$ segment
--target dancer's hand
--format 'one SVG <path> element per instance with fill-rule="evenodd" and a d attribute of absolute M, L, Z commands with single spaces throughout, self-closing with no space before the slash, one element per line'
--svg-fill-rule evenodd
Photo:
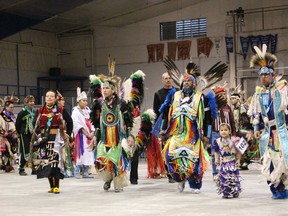
<path fill-rule="evenodd" d="M 134 137 L 131 136 L 130 135 L 127 139 L 128 146 L 131 148 L 135 146 L 135 141 Z"/>
<path fill-rule="evenodd" d="M 239 158 L 236 162 L 236 166 L 239 167 L 241 166 L 241 163 Z"/>
<path fill-rule="evenodd" d="M 94 136 L 92 139 L 92 140 L 88 148 L 89 151 L 93 151 L 95 149 L 97 142 L 97 138 Z"/>
<path fill-rule="evenodd" d="M 87 138 L 91 140 L 94 138 L 94 132 L 89 133 L 87 134 Z"/>
<path fill-rule="evenodd" d="M 260 139 L 260 131 L 255 131 L 254 134 L 255 139 L 258 140 Z"/>
<path fill-rule="evenodd" d="M 215 164 L 218 165 L 220 164 L 219 159 L 220 158 L 215 158 Z"/>
<path fill-rule="evenodd" d="M 251 130 L 248 135 L 247 142 L 248 142 L 253 139 L 253 131 Z"/>
<path fill-rule="evenodd" d="M 203 143 L 205 148 L 207 148 L 207 147 L 209 143 L 209 138 L 207 137 L 203 137 L 202 140 Z"/>

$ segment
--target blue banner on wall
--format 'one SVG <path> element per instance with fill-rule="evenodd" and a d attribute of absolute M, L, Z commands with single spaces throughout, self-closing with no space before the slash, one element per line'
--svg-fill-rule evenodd
<path fill-rule="evenodd" d="M 261 46 L 262 48 L 263 44 L 266 44 L 267 46 L 267 51 L 270 52 L 271 52 L 270 49 L 271 49 L 270 46 L 270 35 L 259 35 Z"/>
<path fill-rule="evenodd" d="M 251 49 L 254 54 L 256 54 L 256 51 L 254 50 L 254 46 L 260 47 L 260 37 L 258 36 L 249 36 L 250 39 Z"/>
<path fill-rule="evenodd" d="M 229 59 L 229 53 L 232 53 L 233 51 L 233 37 L 225 37 L 226 47 L 226 51 Z"/>
<path fill-rule="evenodd" d="M 271 50 L 270 50 L 272 54 L 275 54 L 277 47 L 278 38 L 278 34 L 273 35 L 275 36 L 271 35 L 269 35 L 270 37 L 270 44 Z"/>
<path fill-rule="evenodd" d="M 247 54 L 249 49 L 250 43 L 250 38 L 248 37 L 241 37 L 240 35 L 240 39 L 242 50 L 244 60 L 246 60 Z"/>

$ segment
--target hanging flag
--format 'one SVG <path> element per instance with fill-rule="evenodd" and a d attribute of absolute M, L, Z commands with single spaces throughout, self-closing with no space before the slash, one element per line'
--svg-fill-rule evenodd
<path fill-rule="evenodd" d="M 229 59 L 229 53 L 233 53 L 233 37 L 225 37 L 226 47 L 226 51 Z"/>
<path fill-rule="evenodd" d="M 250 43 L 250 38 L 248 37 L 241 37 L 240 35 L 240 39 L 242 50 L 244 60 L 246 60 L 247 55 Z"/>
<path fill-rule="evenodd" d="M 260 37 L 258 36 L 249 36 L 250 40 L 251 49 L 254 54 L 256 54 L 256 52 L 254 48 L 254 46 L 260 47 Z"/>
<path fill-rule="evenodd" d="M 277 47 L 278 38 L 278 34 L 273 35 L 275 36 L 271 35 L 270 34 L 270 38 L 271 52 L 273 54 L 275 54 Z"/>

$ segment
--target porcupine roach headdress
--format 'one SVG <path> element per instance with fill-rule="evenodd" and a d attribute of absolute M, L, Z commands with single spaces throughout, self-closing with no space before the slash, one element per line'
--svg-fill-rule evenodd
<path fill-rule="evenodd" d="M 107 76 L 103 74 L 99 74 L 98 76 L 94 75 L 90 75 L 89 77 L 90 83 L 90 90 L 92 94 L 93 99 L 95 99 L 97 100 L 103 97 L 102 94 L 102 87 L 104 86 L 108 86 L 112 88 L 117 93 L 119 92 L 121 84 L 121 78 L 118 76 L 114 75 L 115 71 L 115 59 L 111 60 L 110 56 L 109 54 L 108 61 L 108 73 L 109 75 Z"/>
<path fill-rule="evenodd" d="M 254 46 L 256 53 L 255 55 L 251 57 L 250 64 L 250 68 L 254 68 L 257 64 L 260 68 L 258 73 L 259 77 L 261 74 L 271 74 L 271 75 L 275 73 L 274 68 L 277 61 L 277 57 L 275 55 L 266 52 L 267 50 L 267 45 L 265 44 L 263 44 L 262 48 L 262 52 L 257 46 Z"/>
<path fill-rule="evenodd" d="M 256 52 L 256 54 L 251 57 L 250 64 L 250 68 L 254 68 L 257 64 L 260 68 L 258 72 L 258 76 L 260 77 L 260 75 L 264 74 L 268 74 L 271 76 L 275 74 L 276 74 L 275 70 L 275 65 L 277 61 L 277 57 L 271 53 L 267 53 L 267 45 L 263 43 L 262 50 L 260 50 L 257 46 L 253 46 Z M 253 125 L 255 125 L 259 124 L 259 113 L 257 105 L 253 96 L 251 103 L 256 105 L 252 105 L 249 108 L 248 113 L 254 117 L 253 121 Z M 265 118 L 264 116 L 264 122 L 268 121 L 266 116 Z M 256 92 L 257 90 L 258 86 L 257 88 L 256 86 Z M 280 75 L 278 78 L 281 77 Z"/>
<path fill-rule="evenodd" d="M 128 103 L 132 103 L 134 107 L 140 108 L 140 104 L 142 103 L 144 95 L 144 84 L 145 74 L 139 70 L 132 74 L 129 79 L 124 82 L 121 87 L 121 78 L 114 75 L 115 69 L 115 58 L 112 62 L 109 55 L 108 62 L 108 67 L 109 73 L 113 76 L 106 76 L 102 74 L 98 75 L 99 76 L 93 75 L 89 76 L 91 86 L 90 87 L 92 94 L 93 100 L 99 103 L 103 100 L 102 91 L 102 87 L 109 85 L 109 86 L 115 90 L 117 95 L 119 92 L 119 97 L 123 99 Z M 100 104 L 93 105 L 93 108 L 100 107 Z"/>

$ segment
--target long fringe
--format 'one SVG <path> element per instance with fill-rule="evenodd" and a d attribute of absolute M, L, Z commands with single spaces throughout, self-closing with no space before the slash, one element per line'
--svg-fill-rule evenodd
<path fill-rule="evenodd" d="M 154 136 L 152 135 L 149 143 L 147 146 L 146 152 L 147 160 L 148 178 L 152 178 L 160 174 L 164 174 L 165 173 L 165 169 L 161 153 L 161 144 L 158 139 Z"/>

